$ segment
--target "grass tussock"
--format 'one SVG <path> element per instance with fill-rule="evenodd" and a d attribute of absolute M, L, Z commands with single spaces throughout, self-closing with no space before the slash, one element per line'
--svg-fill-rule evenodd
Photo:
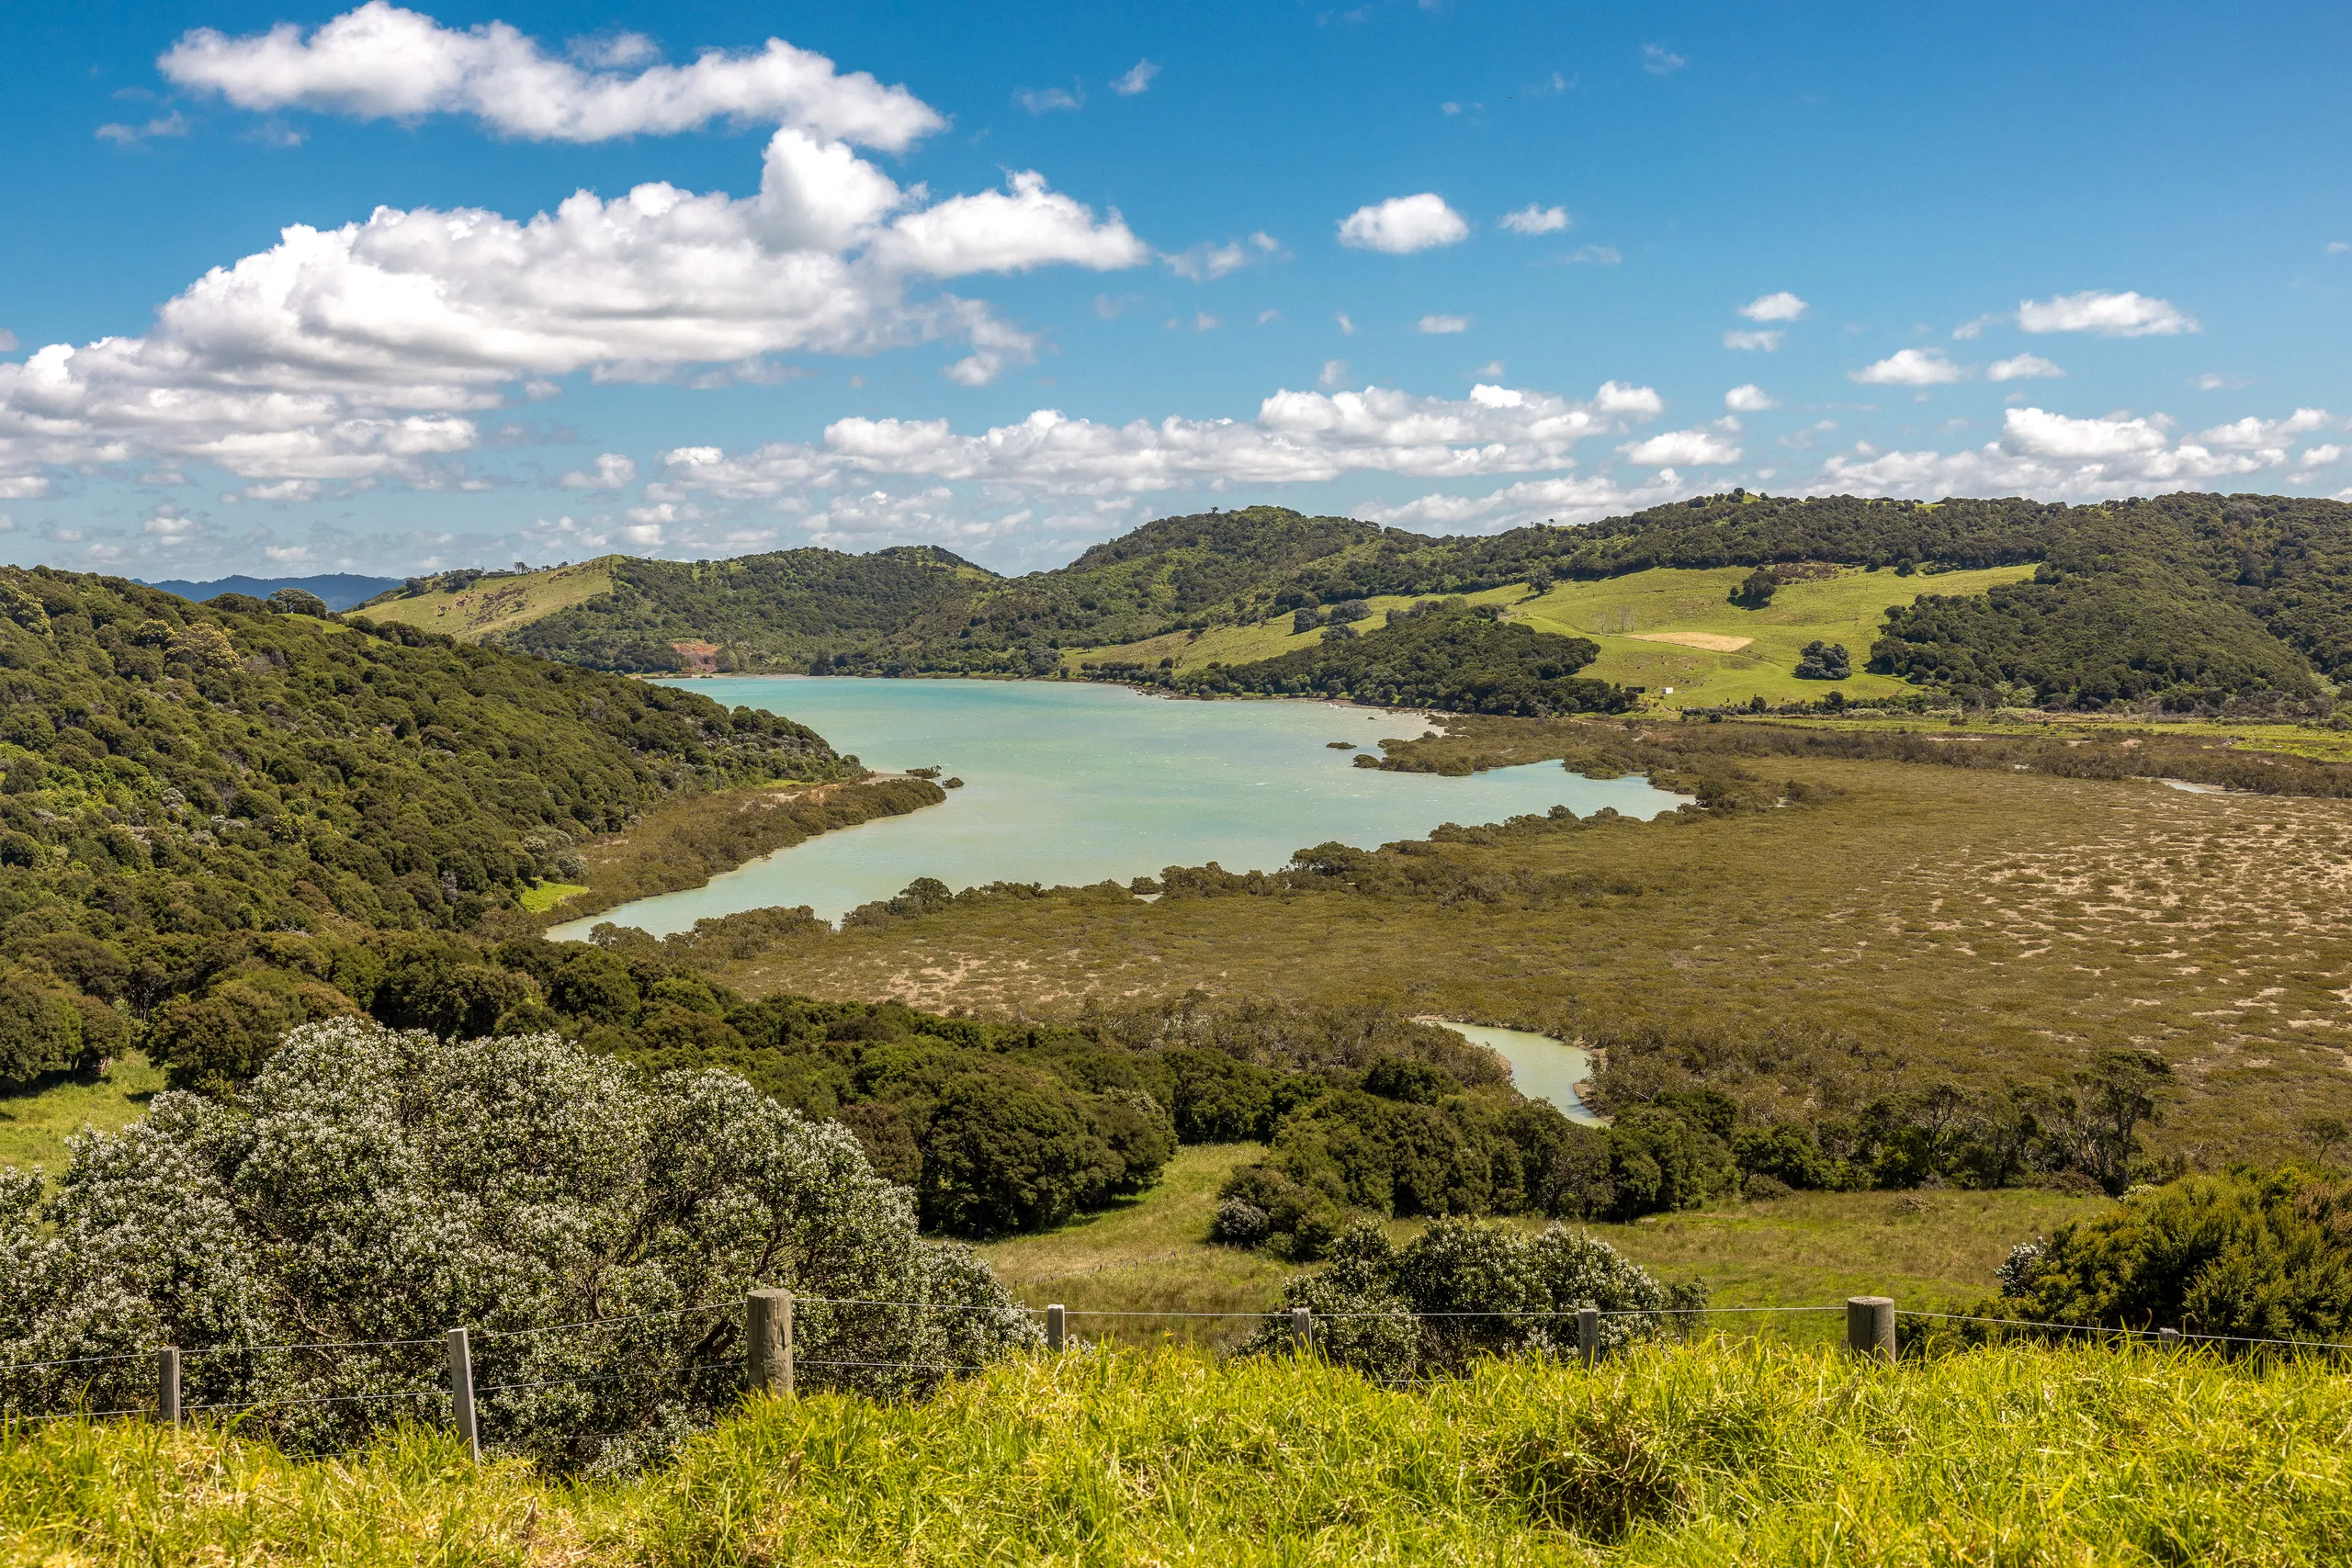
<path fill-rule="evenodd" d="M 565 1483 L 508 1460 L 474 1471 L 436 1434 L 406 1429 L 341 1462 L 300 1462 L 220 1434 L 57 1423 L 0 1438 L 0 1556 L 7 1561 L 390 1563 L 1600 1563 L 1656 1564 L 2305 1563 L 2341 1561 L 2352 1535 L 2352 1382 L 2319 1363 L 2232 1365 L 2198 1354 L 2078 1348 L 1985 1351 L 1885 1370 L 1832 1352 L 1719 1343 L 1637 1352 L 1591 1373 L 1535 1360 L 1496 1361 L 1427 1392 L 1385 1390 L 1310 1361 L 1216 1362 L 1189 1352 L 1079 1352 L 1009 1363 L 922 1404 L 878 1405 L 837 1397 L 759 1402 L 659 1472 L 628 1482 Z"/>

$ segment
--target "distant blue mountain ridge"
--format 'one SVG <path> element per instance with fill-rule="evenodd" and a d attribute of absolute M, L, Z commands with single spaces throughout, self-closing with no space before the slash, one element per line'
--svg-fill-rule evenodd
<path fill-rule="evenodd" d="M 314 576 L 264 579 L 240 575 L 209 581 L 148 581 L 143 584 L 198 603 L 225 592 L 239 592 L 265 598 L 278 589 L 290 587 L 306 591 L 323 600 L 330 611 L 341 612 L 401 585 L 402 580 L 339 573 Z"/>

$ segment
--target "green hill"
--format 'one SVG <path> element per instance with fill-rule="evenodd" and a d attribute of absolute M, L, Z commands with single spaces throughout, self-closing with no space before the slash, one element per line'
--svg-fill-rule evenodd
<path fill-rule="evenodd" d="M 1907 502 L 1849 497 L 1799 499 L 1733 493 L 1675 503 L 1578 528 L 1531 525 L 1487 536 L 1440 537 L 1265 506 L 1156 520 L 1049 571 L 1003 579 L 935 547 L 900 547 L 856 557 L 815 548 L 695 564 L 610 558 L 549 573 L 446 573 L 371 602 L 363 612 L 588 667 L 645 672 L 697 669 L 861 673 L 1051 673 L 1084 659 L 1186 670 L 1289 656 L 1293 611 L 1366 600 L 1374 610 L 1434 596 L 1495 597 L 1540 631 L 1647 637 L 1679 629 L 1755 643 L 1753 649 L 1683 642 L 1724 662 L 1607 644 L 1589 677 L 1652 688 L 1709 686 L 1709 697 L 1787 699 L 1816 689 L 1789 682 L 1804 641 L 1849 647 L 1857 697 L 1928 684 L 1977 700 L 2085 707 L 2153 700 L 2177 709 L 2312 704 L 2352 667 L 2352 504 L 2312 499 L 2188 493 L 2077 507 L 2011 499 Z M 1654 574 L 1720 595 L 1762 566 L 1798 591 L 1839 577 L 1858 579 L 1821 604 L 1822 625 L 1793 647 L 1770 628 L 1806 625 L 1756 602 L 1685 628 L 1580 625 L 1566 612 L 1596 599 L 1562 591 Z"/>
<path fill-rule="evenodd" d="M 252 1003 L 296 1023 L 318 1009 L 348 1010 L 311 934 L 399 929 L 463 930 L 576 865 L 575 842 L 618 829 L 656 802 L 730 784 L 856 773 L 812 730 L 775 715 L 721 707 L 702 696 L 394 626 L 357 628 L 229 594 L 202 606 L 118 579 L 0 568 L 0 1084 L 119 1054 L 141 1020 L 175 998 L 209 992 L 247 963 L 263 963 Z"/>

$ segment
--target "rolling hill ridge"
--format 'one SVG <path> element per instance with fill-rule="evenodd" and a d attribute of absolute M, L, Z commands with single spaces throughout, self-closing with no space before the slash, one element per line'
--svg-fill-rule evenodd
<path fill-rule="evenodd" d="M 1217 637 L 1233 645 L 1229 670 L 1295 652 L 1283 628 L 1297 609 L 1441 596 L 1500 597 L 1499 615 L 1579 635 L 1609 628 L 1544 624 L 1544 596 L 1577 584 L 1770 567 L 1797 591 L 1824 577 L 1884 574 L 1884 592 L 1842 609 L 1858 691 L 1927 685 L 1994 700 L 2080 708 L 2153 701 L 2177 708 L 2319 702 L 2352 662 L 2352 505 L 2317 499 L 2191 493 L 2081 506 L 2008 499 L 1917 502 L 1847 497 L 1793 499 L 1736 493 L 1702 497 L 1581 527 L 1532 525 L 1488 536 L 1434 537 L 1351 520 L 1260 507 L 1155 520 L 1053 570 L 1002 578 L 939 548 L 910 546 L 857 557 L 813 548 L 693 564 L 613 557 L 548 573 L 445 575 L 373 600 L 359 612 L 589 667 L 644 673 L 701 670 L 899 674 L 1052 674 L 1084 649 L 1113 664 L 1142 661 L 1140 644 L 1180 638 L 1162 657 L 1180 670 L 1192 645 Z M 1736 655 L 1742 631 L 1709 623 L 1695 641 L 1668 626 L 1626 633 Z"/>

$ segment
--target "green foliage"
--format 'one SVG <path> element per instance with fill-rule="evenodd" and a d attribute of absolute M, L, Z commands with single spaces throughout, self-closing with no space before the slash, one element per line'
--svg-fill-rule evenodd
<path fill-rule="evenodd" d="M 980 1362 L 1035 1339 L 1036 1331 L 967 1251 L 921 1243 L 908 1194 L 876 1178 L 844 1131 L 812 1123 L 722 1072 L 639 1076 L 546 1034 L 455 1043 L 347 1020 L 296 1031 L 233 1103 L 166 1093 L 141 1123 L 81 1138 L 53 1196 L 29 1173 L 0 1172 L 0 1359 L 11 1364 L 182 1347 L 190 1405 L 287 1401 L 252 1418 L 294 1446 L 342 1447 L 372 1427 L 435 1409 L 443 1373 L 439 1336 L 453 1324 L 475 1328 L 483 1428 L 492 1446 L 566 1468 L 627 1469 L 712 1421 L 741 1396 L 740 1299 L 752 1286 L 788 1286 L 806 1295 L 939 1302 L 974 1310 L 884 1314 L 811 1303 L 797 1315 L 796 1340 L 808 1362 Z M 144 1402 L 152 1363 L 137 1360 L 7 1372 L 6 1391 L 21 1409 L 85 1399 L 101 1408 Z M 811 1366 L 809 1383 L 901 1393 L 937 1381 L 922 1371 Z M 319 1340 L 402 1341 L 321 1354 L 215 1348 Z M 589 1318 L 652 1314 L 646 1320 L 583 1332 L 520 1333 Z"/>
<path fill-rule="evenodd" d="M 1608 1314 L 1666 1313 L 1704 1307 L 1707 1297 L 1702 1284 L 1665 1287 L 1603 1241 L 1555 1224 L 1537 1235 L 1456 1220 L 1439 1220 L 1399 1248 L 1372 1224 L 1353 1224 L 1335 1241 L 1327 1269 L 1294 1277 L 1284 1286 L 1283 1303 L 1316 1313 L 1314 1352 L 1381 1382 L 1464 1371 L 1476 1357 L 1528 1352 L 1569 1357 L 1578 1350 L 1574 1313 L 1589 1306 Z M 1615 1354 L 1638 1341 L 1687 1327 L 1670 1317 L 1601 1319 L 1601 1347 Z M 1288 1321 L 1275 1318 L 1264 1326 L 1248 1348 L 1263 1355 L 1295 1350 Z"/>
<path fill-rule="evenodd" d="M 0 1002 L 21 1019 L 0 1062 L 0 1085 L 90 1061 L 150 1026 L 182 1082 L 243 1073 L 278 1029 L 363 1003 L 300 995 L 297 980 L 260 978 L 274 933 L 311 932 L 330 946 L 356 945 L 361 929 L 464 928 L 514 904 L 521 888 L 578 864 L 571 847 L 672 795 L 747 780 L 851 772 L 813 732 L 778 716 L 395 627 L 376 632 L 323 620 L 311 604 L 228 594 L 203 608 L 116 579 L 0 569 L 0 860 L 11 868 L 0 896 Z"/>
<path fill-rule="evenodd" d="M 1760 609 L 1769 606 L 1780 585 L 1781 580 L 1778 571 L 1769 564 L 1756 567 L 1729 594 L 1729 603 L 1743 608 Z"/>
<path fill-rule="evenodd" d="M 1433 707 L 1453 711 L 1539 716 L 1579 711 L 1619 711 L 1631 705 L 1634 694 L 1601 682 L 1579 679 L 1574 674 L 1599 653 L 1595 644 L 1500 621 L 1492 615 L 1464 606 L 1392 616 L 1386 627 L 1358 636 L 1325 637 L 1319 644 L 1250 664 L 1167 674 L 1163 682 L 1188 693 L 1345 696 L 1366 702 Z"/>
<path fill-rule="evenodd" d="M 1793 672 L 1798 679 L 1831 681 L 1846 681 L 1851 674 L 1850 656 L 1844 646 L 1815 640 L 1804 645 Z"/>
<path fill-rule="evenodd" d="M 2312 698 L 2318 691 L 2302 653 L 2277 638 L 2237 597 L 2186 573 L 2152 564 L 2071 572 L 2046 562 L 2034 580 L 1994 588 L 1979 599 L 1930 596 L 1889 613 L 1887 633 L 1871 649 L 1871 668 L 1979 694 L 2022 687 L 2044 705 L 2092 709 L 2153 699 L 2173 712 L 2211 709 L 2259 693 L 2288 701 Z"/>
<path fill-rule="evenodd" d="M 2107 1213 L 2060 1227 L 2048 1240 L 2020 1246 L 2002 1269 L 2003 1296 L 1984 1315 L 2129 1328 L 2177 1327 L 2188 1333 L 2267 1338 L 2342 1340 L 2352 1336 L 2352 1186 L 2339 1178 L 2288 1170 L 2195 1177 L 2136 1191 Z"/>
<path fill-rule="evenodd" d="M 876 1167 L 915 1190 L 924 1224 L 972 1236 L 1044 1228 L 1150 1185 L 1173 1152 L 1177 1134 L 1164 1105 L 1168 1075 L 1123 1048 L 1080 1030 L 985 1025 L 888 1005 L 823 1003 L 786 996 L 752 1003 L 676 974 L 650 982 L 640 1009 L 624 1002 L 636 983 L 614 953 L 593 951 L 562 961 L 550 993 L 558 1007 L 593 1005 L 608 1025 L 587 1037 L 650 1070 L 721 1066 L 810 1116 L 841 1119 L 867 1150 Z M 662 975 L 667 965 L 649 953 L 635 964 L 644 975 Z"/>
<path fill-rule="evenodd" d="M 1338 1088 L 1309 1100 L 1277 1122 L 1266 1160 L 1238 1168 L 1222 1188 L 1214 1235 L 1243 1246 L 1267 1245 L 1281 1255 L 1305 1259 L 1320 1257 L 1352 1215 L 1596 1214 L 1610 1205 L 1609 1138 L 1570 1122 L 1553 1106 L 1498 1089 L 1437 1096 L 1429 1064 L 1384 1060 L 1363 1073 L 1358 1088 Z"/>

